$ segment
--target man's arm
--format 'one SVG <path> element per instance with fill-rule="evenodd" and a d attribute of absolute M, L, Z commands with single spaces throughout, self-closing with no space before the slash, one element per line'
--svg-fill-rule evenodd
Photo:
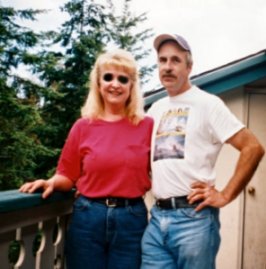
<path fill-rule="evenodd" d="M 198 200 L 204 200 L 196 209 L 197 211 L 207 206 L 211 206 L 220 208 L 224 206 L 234 200 L 245 187 L 251 179 L 257 168 L 260 161 L 265 153 L 263 148 L 251 131 L 246 128 L 244 128 L 237 133 L 226 141 L 226 143 L 231 144 L 235 148 L 240 151 L 240 155 L 233 175 L 223 190 L 221 191 L 216 190 L 214 187 L 202 182 L 196 182 L 192 184 L 193 191 L 188 197 L 189 202 L 192 203 Z"/>

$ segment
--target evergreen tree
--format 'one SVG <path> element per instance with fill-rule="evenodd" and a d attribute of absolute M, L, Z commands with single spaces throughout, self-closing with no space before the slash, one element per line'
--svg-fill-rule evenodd
<path fill-rule="evenodd" d="M 21 184 L 22 180 L 26 178 L 32 178 L 34 175 L 34 170 L 37 165 L 38 156 L 46 156 L 52 154 L 48 149 L 42 146 L 37 137 L 35 130 L 36 126 L 42 124 L 37 105 L 40 99 L 37 93 L 39 90 L 39 86 L 30 81 L 15 74 L 13 70 L 22 64 L 27 65 L 29 59 L 34 56 L 29 53 L 29 49 L 34 48 L 37 44 L 40 37 L 29 29 L 16 24 L 17 18 L 30 20 L 34 20 L 36 15 L 42 12 L 41 10 L 24 10 L 16 11 L 12 8 L 4 7 L 0 6 L 0 190 L 13 188 Z"/>
<path fill-rule="evenodd" d="M 130 4 L 132 0 L 123 0 L 123 6 L 122 11 L 119 15 L 112 0 L 107 0 L 108 5 L 109 15 L 108 33 L 110 34 L 110 38 L 113 42 L 116 45 L 131 52 L 140 65 L 140 74 L 142 85 L 149 81 L 149 78 L 155 68 L 155 65 L 150 66 L 149 67 L 145 61 L 151 52 L 151 49 L 145 47 L 145 41 L 150 38 L 154 35 L 152 29 L 148 28 L 143 30 L 141 26 L 147 19 L 147 13 L 145 12 L 139 15 L 136 15 L 130 11 Z"/>

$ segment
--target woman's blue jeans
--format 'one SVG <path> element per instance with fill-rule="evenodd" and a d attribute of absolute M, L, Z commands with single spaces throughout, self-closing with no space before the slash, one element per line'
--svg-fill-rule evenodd
<path fill-rule="evenodd" d="M 141 269 L 215 269 L 215 258 L 219 249 L 220 241 L 219 228 L 220 230 L 219 213 L 219 209 L 209 207 L 197 212 L 195 212 L 194 208 L 188 208 L 163 210 L 154 205 L 151 211 L 152 217 L 142 239 L 142 264 Z"/>
<path fill-rule="evenodd" d="M 107 207 L 106 205 L 95 202 L 81 196 L 74 202 L 73 211 L 66 237 L 66 261 L 67 269 L 139 269 L 141 262 L 141 239 L 147 224 L 147 210 L 143 200 L 133 206 L 119 207 Z"/>

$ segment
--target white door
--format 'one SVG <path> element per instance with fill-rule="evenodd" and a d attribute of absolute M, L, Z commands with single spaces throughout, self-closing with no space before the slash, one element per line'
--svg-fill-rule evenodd
<path fill-rule="evenodd" d="M 243 245 L 242 268 L 245 269 L 266 269 L 266 157 L 264 157 L 252 180 L 248 185 L 245 191 L 244 229 L 243 240 Z M 266 150 L 266 93 L 250 94 L 249 97 L 249 103 L 248 120 L 247 125 L 258 138 Z"/>

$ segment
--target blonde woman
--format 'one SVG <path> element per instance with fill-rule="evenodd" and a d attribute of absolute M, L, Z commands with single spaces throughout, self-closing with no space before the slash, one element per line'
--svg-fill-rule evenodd
<path fill-rule="evenodd" d="M 141 262 L 141 239 L 147 223 L 147 211 L 142 197 L 150 188 L 149 169 L 150 171 L 149 159 L 151 135 L 153 124 L 152 119 L 144 116 L 142 100 L 139 88 L 139 80 L 136 62 L 129 52 L 122 50 L 116 50 L 99 55 L 90 76 L 90 91 L 84 106 L 81 111 L 82 117 L 75 122 L 68 136 L 60 157 L 55 175 L 47 180 L 40 179 L 22 186 L 19 191 L 32 193 L 40 187 L 44 189 L 43 198 L 45 198 L 55 190 L 60 191 L 69 191 L 74 185 L 80 194 L 74 203 L 72 216 L 66 238 L 66 261 L 68 269 L 108 269 L 125 268 L 139 269 Z"/>

